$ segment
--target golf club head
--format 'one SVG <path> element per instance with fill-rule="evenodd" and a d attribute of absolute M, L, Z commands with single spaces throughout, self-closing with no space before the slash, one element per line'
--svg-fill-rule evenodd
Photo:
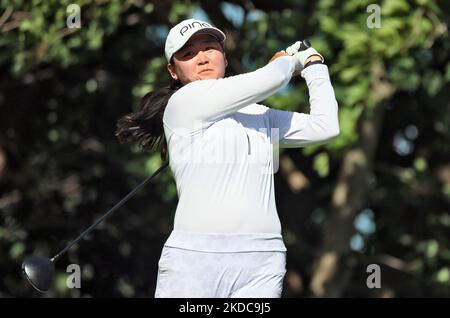
<path fill-rule="evenodd" d="M 27 279 L 33 287 L 37 290 L 41 292 L 47 292 L 51 285 L 53 281 L 54 271 L 54 264 L 49 258 L 43 257 L 34 256 L 26 259 L 22 264 L 22 272 Z"/>

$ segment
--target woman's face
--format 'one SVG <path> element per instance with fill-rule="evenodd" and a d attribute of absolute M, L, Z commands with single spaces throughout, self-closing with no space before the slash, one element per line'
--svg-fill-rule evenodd
<path fill-rule="evenodd" d="M 225 74 L 225 69 L 228 64 L 221 45 L 218 40 L 214 36 L 206 34 L 199 34 L 193 36 L 186 44 L 186 45 L 174 54 L 172 58 L 172 62 L 167 65 L 168 70 L 174 80 L 180 80 L 183 85 L 198 80 L 223 78 Z"/>

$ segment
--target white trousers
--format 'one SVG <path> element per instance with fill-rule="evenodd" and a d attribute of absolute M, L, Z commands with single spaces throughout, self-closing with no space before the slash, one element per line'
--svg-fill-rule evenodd
<path fill-rule="evenodd" d="M 283 281 L 286 270 L 286 251 L 236 252 L 204 252 L 164 246 L 159 263 L 156 291 L 155 298 L 280 298 L 282 293 Z"/>

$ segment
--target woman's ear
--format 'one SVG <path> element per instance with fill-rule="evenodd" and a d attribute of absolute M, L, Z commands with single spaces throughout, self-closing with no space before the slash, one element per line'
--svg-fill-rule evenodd
<path fill-rule="evenodd" d="M 228 65 L 228 63 L 225 52 L 224 53 L 224 57 L 225 65 L 225 69 Z"/>
<path fill-rule="evenodd" d="M 172 78 L 176 81 L 178 80 L 178 77 L 175 71 L 175 70 L 174 66 L 170 63 L 168 63 L 167 66 L 167 68 Z"/>

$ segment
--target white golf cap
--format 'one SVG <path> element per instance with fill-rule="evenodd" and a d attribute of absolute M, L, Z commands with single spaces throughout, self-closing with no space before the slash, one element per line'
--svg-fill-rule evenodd
<path fill-rule="evenodd" d="M 170 30 L 165 43 L 165 55 L 169 63 L 172 55 L 182 48 L 194 34 L 210 34 L 216 37 L 222 43 L 226 38 L 225 34 L 222 31 L 208 23 L 200 20 L 194 19 L 188 19 L 184 20 L 176 25 Z"/>

